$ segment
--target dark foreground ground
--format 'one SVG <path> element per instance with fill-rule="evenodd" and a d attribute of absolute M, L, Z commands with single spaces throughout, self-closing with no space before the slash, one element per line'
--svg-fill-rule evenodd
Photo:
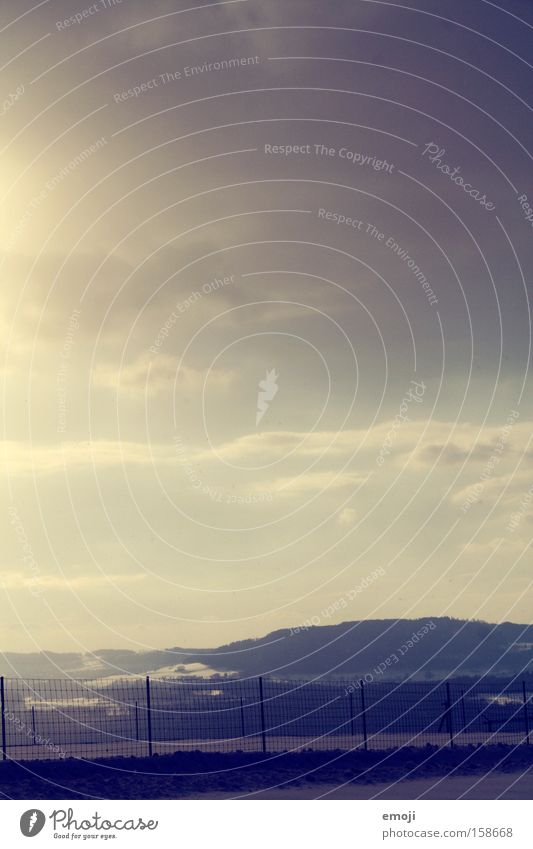
<path fill-rule="evenodd" d="M 309 752 L 262 755 L 245 753 L 221 754 L 194 752 L 147 758 L 118 758 L 94 761 L 71 759 L 60 761 L 10 762 L 0 763 L 0 798 L 80 799 L 85 798 L 107 799 L 254 798 L 533 798 L 533 746 L 493 746 L 447 749 L 438 749 L 433 747 L 405 749 L 392 752 Z"/>

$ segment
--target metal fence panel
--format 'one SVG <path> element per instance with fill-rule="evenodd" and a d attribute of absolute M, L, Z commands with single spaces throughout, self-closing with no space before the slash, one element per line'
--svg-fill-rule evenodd
<path fill-rule="evenodd" d="M 1 743 L 4 756 L 15 760 L 44 758 L 134 756 L 197 750 L 223 752 L 299 751 L 305 749 L 325 750 L 358 748 L 389 749 L 404 746 L 437 746 L 503 743 L 513 745 L 530 742 L 531 697 L 524 682 L 490 684 L 481 680 L 466 684 L 454 682 L 399 682 L 280 681 L 269 679 L 184 679 L 120 676 L 94 680 L 30 680 L 0 678 L 0 699 L 2 703 Z"/>

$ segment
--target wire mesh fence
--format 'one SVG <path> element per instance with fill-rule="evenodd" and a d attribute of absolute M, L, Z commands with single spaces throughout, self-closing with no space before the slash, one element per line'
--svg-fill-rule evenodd
<path fill-rule="evenodd" d="M 497 743 L 514 745 L 531 742 L 531 696 L 524 681 L 505 684 L 440 682 L 380 683 L 325 681 L 279 681 L 266 678 L 245 679 L 202 679 L 142 678 L 126 676 L 94 680 L 36 680 L 0 678 L 1 726 L 0 742 L 3 760 L 84 757 L 139 756 L 198 750 L 218 752 L 270 752 L 364 748 L 375 749 L 430 745 L 446 746 Z"/>

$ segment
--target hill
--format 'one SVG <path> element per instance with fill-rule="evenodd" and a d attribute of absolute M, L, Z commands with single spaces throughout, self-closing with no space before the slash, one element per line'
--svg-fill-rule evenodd
<path fill-rule="evenodd" d="M 385 619 L 348 622 L 334 625 L 285 629 L 272 632 L 261 638 L 238 641 L 212 649 L 191 649 L 175 648 L 146 652 L 106 649 L 85 654 L 44 652 L 23 654 L 0 653 L 0 674 L 11 677 L 18 675 L 27 678 L 48 678 L 67 677 L 86 678 L 126 674 L 147 674 L 194 676 L 238 675 L 243 677 L 265 675 L 281 678 L 309 678 L 320 676 L 348 679 L 364 678 L 368 680 L 437 679 L 448 677 L 478 677 L 485 674 L 494 677 L 533 676 L 533 626 L 505 622 L 499 624 L 443 617 L 406 620 Z"/>

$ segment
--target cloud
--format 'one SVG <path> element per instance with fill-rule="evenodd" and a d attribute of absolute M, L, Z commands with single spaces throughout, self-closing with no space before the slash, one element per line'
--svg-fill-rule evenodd
<path fill-rule="evenodd" d="M 264 485 L 267 490 L 279 495 L 286 494 L 291 496 L 309 494 L 329 489 L 356 488 L 365 481 L 365 477 L 351 472 L 311 472 L 300 476 L 290 477 L 281 477 L 268 481 Z"/>
<path fill-rule="evenodd" d="M 328 485 L 336 488 L 360 483 L 368 472 L 376 470 L 376 456 L 390 427 L 389 421 L 368 429 L 352 429 L 339 432 L 330 430 L 311 433 L 296 431 L 278 431 L 251 433 L 214 445 L 214 450 L 196 446 L 188 439 L 188 456 L 192 464 L 211 464 L 230 463 L 265 467 L 283 460 L 285 474 L 274 478 L 268 488 L 293 493 L 320 489 Z M 176 456 L 173 443 L 103 440 L 32 444 L 21 441 L 5 441 L 0 444 L 3 470 L 8 474 L 39 472 L 52 473 L 67 469 L 129 465 L 176 464 Z M 404 423 L 397 431 L 395 443 L 388 461 L 402 464 L 405 473 L 420 474 L 420 466 L 432 467 L 442 450 L 445 458 L 436 468 L 456 466 L 471 454 L 465 470 L 472 470 L 472 482 L 453 495 L 454 502 L 461 502 L 478 479 L 493 451 L 502 428 L 493 427 L 480 429 L 477 425 L 423 420 Z M 484 482 L 483 497 L 499 493 L 507 483 L 514 494 L 527 490 L 531 482 L 528 470 L 510 471 L 508 464 L 516 465 L 522 457 L 529 459 L 532 422 L 523 422 L 514 426 L 510 440 L 503 448 L 498 463 Z M 139 361 L 123 369 L 124 380 L 117 385 L 136 395 L 144 394 L 146 385 L 152 393 L 174 388 L 176 361 L 163 355 L 151 362 L 148 382 L 148 362 Z M 188 367 L 181 370 L 177 388 L 186 394 L 203 389 L 205 371 Z M 216 369 L 209 372 L 208 385 L 223 392 L 237 380 L 237 375 L 230 371 Z M 95 383 L 106 388 L 117 388 L 116 371 L 107 367 L 95 371 Z M 306 472 L 301 465 L 322 459 L 330 468 Z M 357 472 L 339 471 L 352 460 L 357 463 Z M 455 427 L 452 443 L 445 441 Z M 297 481 L 298 472 L 305 473 Z"/>
<path fill-rule="evenodd" d="M 217 447 L 217 455 L 227 461 L 255 461 L 265 463 L 272 461 L 291 452 L 296 452 L 300 458 L 315 458 L 327 451 L 329 456 L 345 456 L 348 451 L 353 452 L 363 439 L 365 431 L 351 431 L 317 431 L 312 433 L 293 431 L 274 431 L 248 434 L 226 442 Z M 210 452 L 200 451 L 197 456 L 197 460 L 208 460 L 213 457 Z"/>
<path fill-rule="evenodd" d="M 495 474 L 490 477 L 472 479 L 470 483 L 455 492 L 452 497 L 452 503 L 459 504 L 465 503 L 470 496 L 477 501 L 492 504 L 498 501 L 500 506 L 515 510 L 519 508 L 521 499 L 525 496 L 531 485 L 531 474 L 528 468 L 501 474 Z"/>
<path fill-rule="evenodd" d="M 293 451 L 301 458 L 317 458 L 324 454 L 329 458 L 348 458 L 356 453 L 379 451 L 391 427 L 391 421 L 383 421 L 370 428 L 308 432 L 288 431 L 276 431 L 247 434 L 217 446 L 217 455 L 228 461 L 255 461 L 264 463 L 275 460 Z M 468 459 L 471 463 L 485 463 L 494 451 L 502 431 L 501 427 L 484 427 L 471 423 L 460 424 L 453 422 L 419 419 L 404 422 L 396 431 L 391 457 L 401 457 L 403 463 L 407 453 L 420 465 L 432 466 L 442 452 L 439 463 L 454 465 Z M 532 423 L 526 421 L 515 425 L 503 451 L 503 455 L 514 451 L 515 455 L 523 454 L 531 438 Z M 208 452 L 200 451 L 196 458 L 208 461 L 213 456 Z"/>
<path fill-rule="evenodd" d="M 93 384 L 98 387 L 126 393 L 132 396 L 140 398 L 164 392 L 183 392 L 188 394 L 202 390 L 205 382 L 211 390 L 225 390 L 237 380 L 237 373 L 228 369 L 214 368 L 208 371 L 187 366 L 181 366 L 178 371 L 178 358 L 160 354 L 153 357 L 141 356 L 131 363 L 120 366 L 115 363 L 107 363 L 99 365 L 93 370 Z"/>
<path fill-rule="evenodd" d="M 424 464 L 432 465 L 438 459 L 440 463 L 448 465 L 455 465 L 466 462 L 467 459 L 485 461 L 489 458 L 494 449 L 490 444 L 471 446 L 472 447 L 461 446 L 455 443 L 442 443 L 429 445 L 419 452 L 417 457 L 418 461 Z"/>
<path fill-rule="evenodd" d="M 29 445 L 23 442 L 5 441 L 1 442 L 1 455 L 3 460 L 0 464 L 3 473 L 7 476 L 17 474 L 52 474 L 66 470 L 87 469 L 93 467 L 108 467 L 126 465 L 151 465 L 155 463 L 177 462 L 171 446 L 165 445 L 151 445 L 144 443 L 97 440 L 98 441 L 67 442 L 57 445 Z"/>
<path fill-rule="evenodd" d="M 39 574 L 30 576 L 14 571 L 3 572 L 0 582 L 0 586 L 6 589 L 13 590 L 25 589 L 36 593 L 39 591 L 44 592 L 48 590 L 98 588 L 111 584 L 124 584 L 137 583 L 143 581 L 148 577 L 145 573 L 97 575 L 76 575 L 78 576 Z"/>
<path fill-rule="evenodd" d="M 342 526 L 350 525 L 354 523 L 357 517 L 357 512 L 355 509 L 346 507 L 341 510 L 339 514 L 337 519 L 337 523 Z"/>

